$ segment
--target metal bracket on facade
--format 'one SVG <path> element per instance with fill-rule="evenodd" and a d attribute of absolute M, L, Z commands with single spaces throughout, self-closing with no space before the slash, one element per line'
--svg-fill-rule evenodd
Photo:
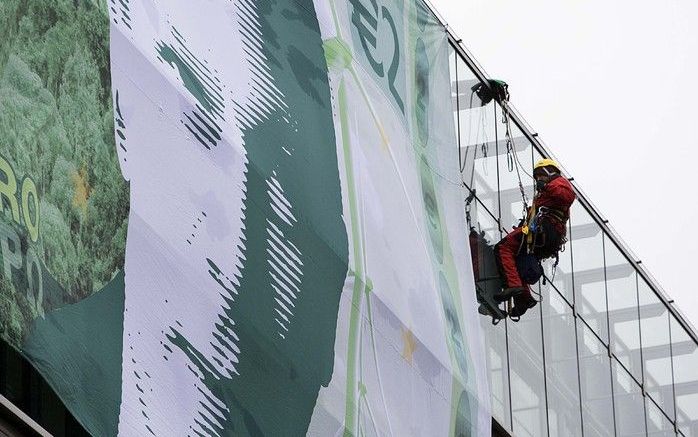
<path fill-rule="evenodd" d="M 30 436 L 51 437 L 51 434 L 48 432 L 11 402 L 0 394 L 0 434 Z"/>

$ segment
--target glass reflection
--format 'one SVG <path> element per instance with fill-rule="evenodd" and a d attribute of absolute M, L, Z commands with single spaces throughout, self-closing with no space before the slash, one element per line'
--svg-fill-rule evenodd
<path fill-rule="evenodd" d="M 640 386 L 635 381 L 625 369 L 615 360 L 611 360 L 613 371 L 614 407 L 616 427 L 616 435 L 619 437 L 646 435 L 645 422 L 644 402 Z"/>
<path fill-rule="evenodd" d="M 676 436 L 673 425 L 660 408 L 658 408 L 650 398 L 645 398 L 646 412 L 646 418 L 648 437 L 671 437 Z"/>
<path fill-rule="evenodd" d="M 698 436 L 698 349 L 696 345 L 674 317 L 670 317 L 670 324 L 672 344 L 675 399 L 677 427 L 687 436 Z"/>
<path fill-rule="evenodd" d="M 575 201 L 568 227 L 568 249 L 561 253 L 559 265 L 553 279 L 550 261 L 545 264 L 546 276 L 554 282 L 539 285 L 545 299 L 517 324 L 508 321 L 493 328 L 488 317 L 481 318 L 488 349 L 487 361 L 492 395 L 493 416 L 519 436 L 594 436 L 624 435 L 674 436 L 672 419 L 676 418 L 678 435 L 698 436 L 698 347 L 636 270 L 634 263 L 626 258 L 582 205 Z M 515 166 L 515 156 L 521 165 L 519 174 L 530 201 L 534 185 L 526 174 L 541 155 L 512 124 L 513 149 L 507 153 L 501 109 L 491 102 L 484 106 L 473 88 L 479 81 L 452 49 L 449 55 L 454 111 L 463 177 L 468 187 L 476 190 L 478 200 L 473 202 L 471 224 L 477 237 L 490 248 L 499 240 L 502 226 L 508 229 L 520 219 L 523 207 Z M 475 272 L 479 287 L 498 287 L 496 267 L 485 253 L 475 259 Z M 646 398 L 638 383 L 644 384 Z M 574 312 L 581 317 L 577 322 Z"/>
<path fill-rule="evenodd" d="M 638 381 L 642 381 L 642 369 L 640 349 L 640 331 L 637 286 L 637 279 L 635 269 L 610 239 L 606 239 L 604 244 L 605 256 L 605 265 L 611 340 L 611 349 L 621 363 Z"/>
<path fill-rule="evenodd" d="M 639 276 L 638 281 L 638 290 L 640 317 L 642 350 L 645 391 L 669 417 L 674 417 L 674 401 L 673 397 L 670 335 L 669 326 L 669 312 L 644 279 Z M 694 346 L 692 342 L 687 343 L 677 342 L 678 351 L 685 350 L 687 346 Z"/>
<path fill-rule="evenodd" d="M 560 296 L 552 286 L 548 285 L 544 291 L 542 304 L 545 348 L 548 401 L 548 415 L 550 434 L 554 436 L 581 436 L 582 432 L 576 345 L 575 336 L 575 320 L 572 309 Z"/>
<path fill-rule="evenodd" d="M 603 235 L 602 230 L 580 203 L 575 202 L 571 209 L 571 241 L 572 259 L 574 271 L 573 279 L 575 294 L 575 309 L 583 317 L 586 322 L 606 344 L 608 339 L 607 319 L 606 315 L 607 311 L 603 250 Z"/>
<path fill-rule="evenodd" d="M 606 437 L 614 434 L 614 427 L 613 406 L 611 386 L 611 372 L 608 351 L 605 347 L 585 324 L 578 323 L 580 375 L 582 400 L 583 428 L 585 437 Z"/>
<path fill-rule="evenodd" d="M 546 407 L 543 367 L 541 321 L 540 305 L 537 305 L 526 313 L 518 323 L 508 323 L 510 366 L 511 377 L 513 432 L 518 437 L 526 436 L 535 437 L 547 435 Z"/>

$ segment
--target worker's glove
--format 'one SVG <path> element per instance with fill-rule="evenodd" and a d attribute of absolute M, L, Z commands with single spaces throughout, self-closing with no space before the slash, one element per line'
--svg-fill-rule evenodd
<path fill-rule="evenodd" d="M 537 191 L 543 191 L 545 186 L 547 182 L 541 180 L 537 180 L 536 183 L 536 187 Z"/>

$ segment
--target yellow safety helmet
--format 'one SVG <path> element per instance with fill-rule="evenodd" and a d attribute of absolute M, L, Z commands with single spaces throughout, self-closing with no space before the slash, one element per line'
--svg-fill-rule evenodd
<path fill-rule="evenodd" d="M 555 168 L 558 172 L 562 172 L 559 166 L 554 160 L 545 158 L 539 161 L 535 164 L 534 169 L 535 170 L 542 167 L 546 167 L 550 166 Z"/>

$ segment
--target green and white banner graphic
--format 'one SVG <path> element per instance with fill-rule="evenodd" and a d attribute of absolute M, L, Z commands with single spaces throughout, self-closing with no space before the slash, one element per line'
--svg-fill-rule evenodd
<path fill-rule="evenodd" d="M 0 191 L 3 213 L 0 223 L 0 327 L 3 337 L 34 364 L 85 428 L 93 435 L 199 435 L 490 436 L 491 413 L 484 346 L 478 320 L 451 109 L 447 33 L 421 0 L 275 0 L 143 1 L 3 0 L 0 4 Z"/>

